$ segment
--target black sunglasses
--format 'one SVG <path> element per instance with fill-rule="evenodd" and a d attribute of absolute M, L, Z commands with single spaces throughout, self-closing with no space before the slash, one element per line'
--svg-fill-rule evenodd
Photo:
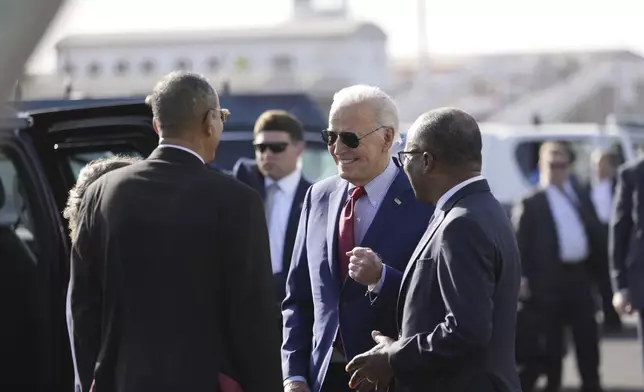
<path fill-rule="evenodd" d="M 254 149 L 262 153 L 266 151 L 267 149 L 274 153 L 281 153 L 285 151 L 288 146 L 288 143 L 284 142 L 281 142 L 277 143 L 258 143 L 254 144 Z"/>
<path fill-rule="evenodd" d="M 383 128 L 388 128 L 385 126 L 381 126 L 364 135 L 360 136 L 353 132 L 344 131 L 340 132 L 329 130 L 325 130 L 321 131 L 323 141 L 330 146 L 334 145 L 338 139 L 345 145 L 350 148 L 354 149 L 358 147 L 360 143 L 360 140 L 374 133 Z"/>

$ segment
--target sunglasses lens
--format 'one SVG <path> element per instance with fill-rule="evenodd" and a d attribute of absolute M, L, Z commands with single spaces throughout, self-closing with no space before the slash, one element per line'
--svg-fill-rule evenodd
<path fill-rule="evenodd" d="M 328 145 L 332 145 L 336 142 L 337 138 L 337 133 L 332 131 L 325 130 L 321 132 L 321 133 L 323 141 Z"/>
<path fill-rule="evenodd" d="M 343 132 L 341 133 L 340 134 L 340 138 L 343 144 L 344 144 L 348 147 L 354 149 L 358 147 L 359 145 L 359 139 L 357 135 L 357 134 L 350 132 Z"/>
<path fill-rule="evenodd" d="M 255 149 L 262 153 L 264 153 L 267 149 L 274 153 L 279 153 L 283 152 L 287 148 L 287 144 L 285 143 L 262 143 L 258 144 L 255 144 Z"/>
<path fill-rule="evenodd" d="M 285 144 L 279 143 L 281 144 L 270 144 L 266 146 L 274 153 L 280 153 L 286 150 L 287 145 Z"/>

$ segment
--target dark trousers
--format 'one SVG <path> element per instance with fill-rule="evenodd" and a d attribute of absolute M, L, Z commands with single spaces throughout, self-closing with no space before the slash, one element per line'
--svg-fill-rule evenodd
<path fill-rule="evenodd" d="M 350 379 L 349 374 L 345 370 L 346 364 L 340 363 L 330 363 L 320 392 L 353 392 L 353 390 L 349 388 L 348 384 Z"/>
<path fill-rule="evenodd" d="M 563 265 L 560 271 L 561 276 L 557 277 L 559 283 L 554 302 L 551 304 L 550 321 L 547 325 L 545 344 L 548 358 L 548 362 L 527 363 L 521 371 L 521 379 L 523 391 L 528 392 L 533 390 L 536 381 L 540 375 L 545 374 L 548 380 L 545 392 L 560 392 L 562 381 L 562 364 L 565 348 L 564 332 L 567 326 L 571 329 L 575 348 L 577 363 L 582 383 L 582 392 L 596 392 L 601 391 L 599 372 L 599 334 L 598 327 L 595 317 L 595 306 L 592 282 L 584 264 L 579 265 Z"/>

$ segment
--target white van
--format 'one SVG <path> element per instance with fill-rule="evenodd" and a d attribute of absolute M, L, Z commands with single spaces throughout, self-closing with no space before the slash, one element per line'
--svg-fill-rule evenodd
<path fill-rule="evenodd" d="M 545 141 L 561 141 L 569 144 L 575 155 L 575 161 L 573 171 L 576 177 L 583 182 L 590 178 L 590 155 L 595 148 L 612 149 L 623 160 L 634 160 L 635 152 L 634 146 L 644 141 L 644 132 L 640 133 L 632 127 L 617 126 L 613 123 L 607 126 L 594 123 L 572 123 L 529 125 L 521 125 L 490 123 L 480 123 L 483 146 L 483 158 L 482 173 L 488 181 L 495 197 L 508 208 L 529 191 L 538 181 L 537 167 L 539 146 Z M 401 129 L 407 130 L 411 124 L 404 124 Z"/>

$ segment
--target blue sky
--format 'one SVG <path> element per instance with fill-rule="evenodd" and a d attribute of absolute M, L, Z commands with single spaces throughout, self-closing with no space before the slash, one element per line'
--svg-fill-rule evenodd
<path fill-rule="evenodd" d="M 429 52 L 436 54 L 452 54 L 610 48 L 630 49 L 644 53 L 644 0 L 426 0 Z M 47 72 L 53 68 L 55 56 L 53 48 L 57 40 L 66 35 L 81 33 L 124 32 L 149 30 L 187 30 L 239 28 L 274 24 L 288 20 L 291 14 L 291 0 L 68 0 L 32 58 L 30 69 Z M 414 56 L 417 50 L 417 0 L 348 0 L 352 18 L 372 21 L 381 26 L 389 36 L 388 47 L 390 54 L 397 57 Z M 342 0 L 313 0 L 321 6 L 330 6 Z"/>

